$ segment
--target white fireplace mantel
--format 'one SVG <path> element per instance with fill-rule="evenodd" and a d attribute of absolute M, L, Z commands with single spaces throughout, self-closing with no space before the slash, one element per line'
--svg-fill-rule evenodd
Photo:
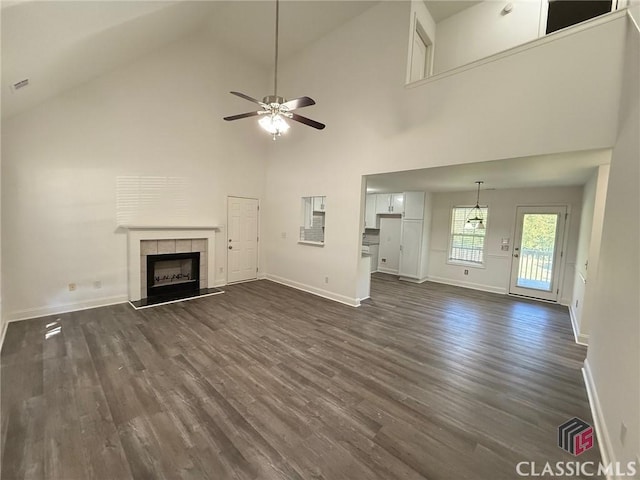
<path fill-rule="evenodd" d="M 125 229 L 130 231 L 143 230 L 162 230 L 160 231 L 169 230 L 173 231 L 190 230 L 221 230 L 222 226 L 217 225 L 209 226 L 165 226 L 143 225 L 119 225 L 119 228 Z"/>
<path fill-rule="evenodd" d="M 141 259 L 140 242 L 144 240 L 187 239 L 203 238 L 207 240 L 207 266 L 208 272 L 206 288 L 214 288 L 216 267 L 215 262 L 215 233 L 222 230 L 222 226 L 163 226 L 141 225 L 120 225 L 121 229 L 126 229 L 127 235 L 128 292 L 130 301 L 136 301 L 141 300 Z"/>

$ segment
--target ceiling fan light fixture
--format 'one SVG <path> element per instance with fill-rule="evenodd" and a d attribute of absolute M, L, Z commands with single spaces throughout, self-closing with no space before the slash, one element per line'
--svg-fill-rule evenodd
<path fill-rule="evenodd" d="M 289 125 L 284 118 L 321 130 L 325 128 L 324 124 L 297 114 L 293 110 L 314 105 L 315 101 L 309 97 L 303 96 L 286 101 L 283 97 L 277 95 L 278 65 L 279 7 L 279 0 L 276 0 L 275 31 L 274 94 L 265 96 L 261 102 L 245 94 L 235 91 L 229 93 L 261 106 L 262 110 L 255 111 L 224 117 L 224 121 L 231 121 L 258 116 L 263 117 L 258 121 L 261 127 L 273 136 L 273 140 L 275 140 L 289 129 Z"/>
<path fill-rule="evenodd" d="M 290 127 L 283 117 L 278 114 L 273 115 L 264 115 L 259 121 L 259 125 L 266 131 L 274 137 L 280 136 L 288 131 Z"/>

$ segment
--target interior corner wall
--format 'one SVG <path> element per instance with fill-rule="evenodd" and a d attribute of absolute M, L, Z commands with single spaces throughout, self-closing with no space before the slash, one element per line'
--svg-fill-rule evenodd
<path fill-rule="evenodd" d="M 168 45 L 129 64 L 66 92 L 2 123 L 2 245 L 3 307 L 5 318 L 19 319 L 127 300 L 127 265 L 126 232 L 116 228 L 116 177 L 124 176 L 180 177 L 192 193 L 182 218 L 175 222 L 184 225 L 226 225 L 226 195 L 262 198 L 266 163 L 263 147 L 272 140 L 262 136 L 249 143 L 246 138 L 254 135 L 255 124 L 239 122 L 232 124 L 222 121 L 223 115 L 240 112 L 249 103 L 227 94 L 231 89 L 258 93 L 267 82 L 267 73 L 213 43 L 204 32 Z M 226 283 L 226 232 L 224 228 L 217 234 L 224 240 L 216 242 L 216 284 Z M 76 283 L 76 291 L 69 291 L 69 283 Z"/>
<path fill-rule="evenodd" d="M 599 263 L 599 256 L 609 171 L 610 165 L 600 165 L 584 187 L 578 244 L 576 258 L 573 297 L 570 307 L 573 318 L 575 322 L 576 334 L 580 343 L 588 343 L 589 333 L 596 300 L 598 296 L 596 290 L 596 281 Z"/>
<path fill-rule="evenodd" d="M 432 225 L 433 211 L 433 193 L 429 192 L 425 192 L 424 210 L 423 217 L 423 238 L 421 248 L 421 263 L 419 271 L 419 279 L 424 280 L 428 278 L 428 271 L 430 259 L 429 253 L 431 248 Z"/>
<path fill-rule="evenodd" d="M 508 293 L 511 274 L 512 253 L 515 244 L 516 206 L 552 204 L 569 206 L 569 222 L 565 227 L 564 238 L 565 252 L 561 266 L 559 302 L 566 304 L 570 301 L 573 289 L 573 280 L 581 210 L 582 187 L 550 187 L 548 188 L 535 188 L 488 190 L 481 192 L 481 203 L 488 205 L 488 213 L 485 249 L 485 263 L 483 269 L 447 263 L 449 247 L 451 208 L 457 205 L 473 205 L 475 201 L 475 192 L 434 193 L 431 235 L 431 249 L 429 253 L 429 280 L 504 294 Z M 503 238 L 508 238 L 510 250 L 505 252 L 501 250 Z M 468 275 L 463 274 L 466 269 Z"/>
<path fill-rule="evenodd" d="M 468 8 L 437 23 L 436 27 L 438 38 L 438 44 L 435 49 L 434 74 L 441 73 L 452 69 L 523 44 L 538 38 L 542 2 L 538 0 L 532 0 L 511 2 L 513 8 L 510 13 L 504 14 L 503 9 L 507 2 L 487 1 L 481 2 Z"/>
<path fill-rule="evenodd" d="M 268 274 L 308 290 L 328 292 L 336 297 L 355 299 L 360 242 L 361 179 L 363 175 L 510 158 L 523 158 L 534 155 L 612 147 L 614 142 L 624 42 L 621 18 L 443 78 L 434 78 L 412 88 L 405 87 L 408 23 L 410 19 L 410 2 L 380 2 L 284 62 L 279 73 L 279 88 L 286 97 L 309 95 L 318 103 L 304 110 L 304 115 L 328 124 L 322 132 L 295 123 L 285 138 L 271 143 L 267 170 L 265 236 Z M 325 247 L 315 248 L 298 244 L 300 196 L 323 195 L 327 197 Z M 593 70 L 594 55 L 602 63 Z"/>
<path fill-rule="evenodd" d="M 0 140 L 0 353 L 4 342 L 4 337 L 5 333 L 6 323 L 3 312 L 2 296 L 2 233 L 1 235 L 2 227 L 2 166 L 1 143 L 1 137 Z M 1 105 L 0 108 L 1 111 Z"/>
<path fill-rule="evenodd" d="M 638 297 L 640 286 L 640 228 L 639 223 L 640 211 L 640 96 L 638 86 L 640 82 L 640 33 L 630 21 L 627 30 L 625 63 L 617 138 L 612 154 L 601 242 L 599 265 L 595 289 L 597 300 L 590 335 L 586 365 L 593 383 L 591 387 L 595 392 L 596 412 L 604 432 L 604 447 L 611 461 L 627 462 L 636 461 L 640 455 L 640 307 Z M 628 428 L 624 444 L 621 438 L 622 423 Z"/>

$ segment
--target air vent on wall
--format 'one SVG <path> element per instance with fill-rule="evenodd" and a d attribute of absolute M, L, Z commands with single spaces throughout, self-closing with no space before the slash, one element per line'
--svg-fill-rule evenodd
<path fill-rule="evenodd" d="M 29 84 L 29 79 L 27 78 L 17 82 L 12 85 L 13 90 L 16 91 L 23 88 L 27 87 Z"/>

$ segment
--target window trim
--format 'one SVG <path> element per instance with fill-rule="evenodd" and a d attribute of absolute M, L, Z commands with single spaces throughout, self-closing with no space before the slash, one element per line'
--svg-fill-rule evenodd
<path fill-rule="evenodd" d="M 486 215 L 484 219 L 485 231 L 485 235 L 483 236 L 482 253 L 482 262 L 480 263 L 454 259 L 450 258 L 453 241 L 453 234 L 452 230 L 453 214 L 454 209 L 459 208 L 471 209 L 475 207 L 475 205 L 461 205 L 457 204 L 455 205 L 451 205 L 449 209 L 448 236 L 448 245 L 446 255 L 446 264 L 451 265 L 482 269 L 486 269 L 487 253 L 486 244 L 487 246 L 487 239 L 489 212 L 490 209 L 488 204 L 483 204 L 479 207 L 486 209 Z"/>

